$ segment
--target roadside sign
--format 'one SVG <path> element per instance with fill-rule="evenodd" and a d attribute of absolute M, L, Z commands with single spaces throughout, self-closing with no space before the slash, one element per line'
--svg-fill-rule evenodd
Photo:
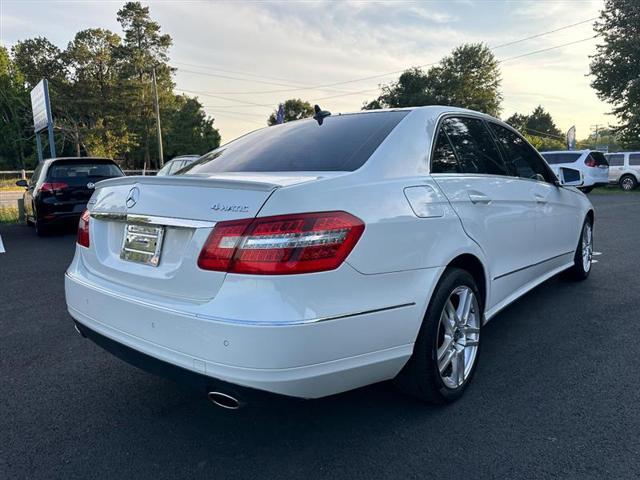
<path fill-rule="evenodd" d="M 46 80 L 41 80 L 30 92 L 33 115 L 34 127 L 36 133 L 41 131 L 47 128 L 51 120 L 50 115 L 50 107 L 48 104 L 48 92 L 46 92 L 47 87 Z"/>
<path fill-rule="evenodd" d="M 603 152 L 608 153 L 609 147 L 608 145 L 597 145 L 596 148 L 596 150 Z"/>
<path fill-rule="evenodd" d="M 48 132 L 51 158 L 56 157 L 55 146 L 55 141 L 53 133 L 53 122 L 50 103 L 48 84 L 47 80 L 43 79 L 32 89 L 30 93 L 36 139 L 39 161 L 43 161 L 41 142 L 39 133 L 47 128 Z"/>

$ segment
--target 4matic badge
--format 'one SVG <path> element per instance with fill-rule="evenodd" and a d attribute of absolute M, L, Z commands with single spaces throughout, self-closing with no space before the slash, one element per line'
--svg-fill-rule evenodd
<path fill-rule="evenodd" d="M 213 205 L 212 204 L 211 209 L 215 211 L 230 212 L 245 213 L 249 211 L 249 207 L 245 205 L 228 205 L 217 203 Z"/>

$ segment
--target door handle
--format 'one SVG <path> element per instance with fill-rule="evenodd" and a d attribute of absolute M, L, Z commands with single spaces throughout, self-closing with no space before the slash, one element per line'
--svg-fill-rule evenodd
<path fill-rule="evenodd" d="M 484 194 L 479 192 L 468 192 L 468 195 L 471 202 L 475 204 L 488 204 L 491 202 L 491 198 Z"/>
<path fill-rule="evenodd" d="M 540 204 L 544 204 L 548 203 L 548 202 L 547 198 L 543 196 L 538 194 L 534 194 L 535 199 L 536 203 Z"/>

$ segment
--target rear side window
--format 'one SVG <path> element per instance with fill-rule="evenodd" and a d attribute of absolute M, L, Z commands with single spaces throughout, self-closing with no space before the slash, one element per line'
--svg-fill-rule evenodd
<path fill-rule="evenodd" d="M 582 154 L 580 153 L 548 153 L 542 152 L 541 154 L 549 164 L 555 164 L 572 163 L 578 160 Z"/>
<path fill-rule="evenodd" d="M 591 152 L 588 157 L 587 160 L 591 159 L 595 162 L 596 166 L 606 165 L 607 166 L 609 165 L 605 156 L 602 152 Z"/>
<path fill-rule="evenodd" d="M 460 171 L 456 157 L 452 147 L 442 127 L 439 131 L 433 151 L 431 163 L 431 173 L 460 173 Z"/>
<path fill-rule="evenodd" d="M 71 161 L 55 162 L 49 167 L 48 176 L 49 179 L 72 180 L 76 179 L 81 180 L 91 179 L 92 180 L 123 176 L 122 172 L 114 163 L 106 161 L 102 162 Z"/>
<path fill-rule="evenodd" d="M 504 154 L 506 164 L 510 174 L 522 178 L 541 180 L 549 182 L 554 181 L 547 167 L 534 149 L 521 137 L 514 132 L 497 124 L 490 123 L 490 127 L 494 134 Z"/>
<path fill-rule="evenodd" d="M 193 174 L 229 172 L 329 171 L 353 171 L 362 166 L 387 136 L 409 112 L 405 111 L 381 112 L 330 116 L 323 119 L 322 126 L 314 119 L 300 120 L 262 129 L 239 138 L 222 147 L 207 154 L 181 171 L 180 174 Z"/>
<path fill-rule="evenodd" d="M 610 166 L 623 166 L 624 164 L 624 155 L 622 154 L 615 154 L 613 155 L 607 155 L 606 157 L 608 161 Z"/>
<path fill-rule="evenodd" d="M 636 166 L 640 165 L 640 154 L 636 154 L 630 154 L 629 157 L 629 165 Z"/>
<path fill-rule="evenodd" d="M 498 150 L 486 126 L 482 120 L 474 118 L 461 117 L 459 118 L 446 118 L 442 123 L 442 128 L 450 141 L 457 158 L 459 173 L 485 174 L 506 175 L 507 171 L 503 163 Z"/>

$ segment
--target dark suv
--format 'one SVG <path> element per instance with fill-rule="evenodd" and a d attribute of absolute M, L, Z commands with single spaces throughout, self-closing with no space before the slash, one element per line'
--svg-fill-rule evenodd
<path fill-rule="evenodd" d="M 29 181 L 20 180 L 15 183 L 26 188 L 24 195 L 24 205 L 27 224 L 35 224 L 37 235 L 46 235 L 54 225 L 77 223 L 93 191 L 95 183 L 108 178 L 125 176 L 123 172 L 112 160 L 104 158 L 55 158 L 46 160 L 38 165 Z"/>

